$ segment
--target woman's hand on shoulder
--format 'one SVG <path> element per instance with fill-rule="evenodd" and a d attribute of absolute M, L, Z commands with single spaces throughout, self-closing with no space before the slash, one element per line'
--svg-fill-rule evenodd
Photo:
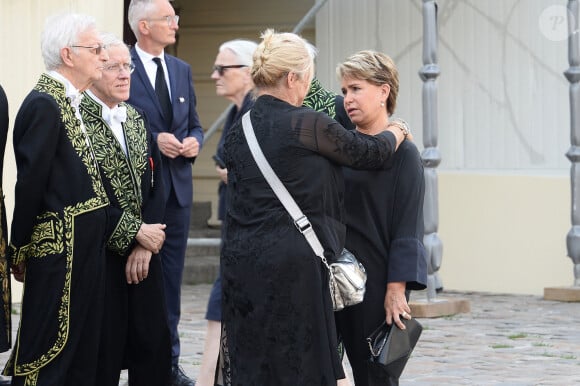
<path fill-rule="evenodd" d="M 395 136 L 397 140 L 397 147 L 406 139 L 413 142 L 413 137 L 408 125 L 406 121 L 400 118 L 396 118 L 389 122 L 387 126 L 387 130 L 392 132 Z"/>

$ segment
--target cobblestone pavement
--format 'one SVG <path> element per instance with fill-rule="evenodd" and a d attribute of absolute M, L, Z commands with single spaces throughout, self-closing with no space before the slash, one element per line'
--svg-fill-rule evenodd
<path fill-rule="evenodd" d="M 580 385 L 580 303 L 568 303 L 543 300 L 541 296 L 503 295 L 476 293 L 445 292 L 439 295 L 438 300 L 462 298 L 470 302 L 472 312 L 445 317 L 417 319 L 424 325 L 423 334 L 401 378 L 401 385 L 576 385 Z M 180 363 L 186 373 L 194 379 L 197 375 L 202 355 L 206 321 L 203 319 L 211 285 L 183 286 L 182 299 L 182 318 L 180 326 L 182 349 Z M 1 353 L 0 364 L 6 361 L 8 353 Z M 122 374 L 121 386 L 125 384 L 126 375 Z"/>
<path fill-rule="evenodd" d="M 569 303 L 543 300 L 540 296 L 496 295 L 476 293 L 443 293 L 439 299 L 458 297 L 468 299 L 471 305 L 471 312 L 442 318 L 419 319 L 425 328 L 401 380 L 402 385 L 580 385 L 580 303 Z"/>

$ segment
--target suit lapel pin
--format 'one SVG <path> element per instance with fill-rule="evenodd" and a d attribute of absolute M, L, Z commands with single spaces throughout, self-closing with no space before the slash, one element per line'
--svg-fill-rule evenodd
<path fill-rule="evenodd" d="M 184 97 L 179 97 L 179 101 L 180 103 L 184 103 L 185 99 Z"/>

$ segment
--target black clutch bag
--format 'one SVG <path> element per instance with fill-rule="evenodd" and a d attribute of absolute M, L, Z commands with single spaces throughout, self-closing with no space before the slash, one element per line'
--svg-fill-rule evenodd
<path fill-rule="evenodd" d="M 390 326 L 383 322 L 367 339 L 371 355 L 369 361 L 373 364 L 379 366 L 392 377 L 399 378 L 422 332 L 422 325 L 415 319 L 407 320 L 401 317 L 401 321 L 406 325 L 406 330 L 399 329 L 394 323 Z"/>

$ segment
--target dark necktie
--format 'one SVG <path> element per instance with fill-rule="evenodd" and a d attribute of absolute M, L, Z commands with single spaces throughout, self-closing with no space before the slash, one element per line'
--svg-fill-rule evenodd
<path fill-rule="evenodd" d="M 171 101 L 169 94 L 162 64 L 160 58 L 156 57 L 153 59 L 157 65 L 157 68 L 155 84 L 155 90 L 159 100 L 165 120 L 166 125 L 169 127 L 171 124 L 173 117 Z"/>

